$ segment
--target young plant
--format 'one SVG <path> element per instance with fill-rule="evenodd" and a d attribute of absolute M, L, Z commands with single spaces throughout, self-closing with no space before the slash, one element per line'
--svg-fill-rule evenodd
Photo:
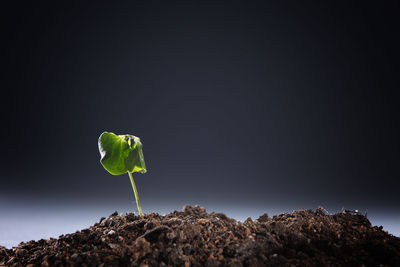
<path fill-rule="evenodd" d="M 113 175 L 120 175 L 126 173 L 128 173 L 134 192 L 138 210 L 141 217 L 144 217 L 140 206 L 139 199 L 135 183 L 132 176 L 133 172 L 145 173 L 147 171 L 144 160 L 142 149 L 142 144 L 139 138 L 135 136 L 127 134 L 123 135 L 116 135 L 110 132 L 103 132 L 98 139 L 98 144 L 101 157 L 100 162 L 107 171 Z"/>

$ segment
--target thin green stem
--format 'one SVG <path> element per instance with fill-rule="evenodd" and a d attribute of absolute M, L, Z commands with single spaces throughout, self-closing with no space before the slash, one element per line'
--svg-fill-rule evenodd
<path fill-rule="evenodd" d="M 132 187 L 134 191 L 136 201 L 138 210 L 139 212 L 140 217 L 143 217 L 144 215 L 141 209 L 139 201 L 139 197 L 137 191 L 136 186 L 131 173 L 128 170 L 128 172 L 132 186 Z"/>

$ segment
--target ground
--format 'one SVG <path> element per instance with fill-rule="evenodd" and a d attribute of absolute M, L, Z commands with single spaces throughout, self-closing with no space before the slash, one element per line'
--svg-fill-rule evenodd
<path fill-rule="evenodd" d="M 221 213 L 207 213 L 204 208 L 196 206 L 185 206 L 182 211 L 175 211 L 163 216 L 154 213 L 148 214 L 141 218 L 131 213 L 119 215 L 115 213 L 101 220 L 89 228 L 70 234 L 63 235 L 56 239 L 43 240 L 20 243 L 18 247 L 9 250 L 0 246 L 0 266 L 178 266 L 355 266 L 400 266 L 400 239 L 383 231 L 381 227 L 372 226 L 365 216 L 348 210 L 337 214 L 328 214 L 322 207 L 315 210 L 302 210 L 276 216 L 270 218 L 266 213 L 254 221 L 249 218 L 242 223 L 228 217 Z"/>

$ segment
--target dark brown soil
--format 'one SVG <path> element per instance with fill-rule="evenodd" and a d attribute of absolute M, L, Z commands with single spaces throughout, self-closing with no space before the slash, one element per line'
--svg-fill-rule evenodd
<path fill-rule="evenodd" d="M 0 266 L 165 266 L 400 266 L 400 239 L 382 231 L 382 227 L 373 227 L 366 217 L 357 213 L 348 211 L 332 215 L 327 214 L 324 209 L 298 211 L 269 218 L 266 214 L 254 221 L 248 218 L 243 224 L 220 213 L 208 213 L 201 207 L 185 206 L 181 212 L 175 211 L 164 216 L 152 213 L 140 218 L 133 214 L 119 215 L 115 213 L 86 229 L 72 234 L 63 235 L 56 239 L 33 241 L 22 243 L 14 249 L 0 248 Z"/>

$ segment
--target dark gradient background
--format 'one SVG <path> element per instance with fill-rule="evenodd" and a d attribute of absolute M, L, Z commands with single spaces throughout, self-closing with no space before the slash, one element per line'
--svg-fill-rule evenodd
<path fill-rule="evenodd" d="M 302 208 L 315 208 L 321 205 L 331 212 L 339 212 L 343 208 L 367 211 L 371 221 L 400 236 L 400 172 L 398 99 L 399 81 L 399 8 L 389 2 L 371 5 L 364 3 L 322 4 L 318 2 L 254 2 L 236 1 L 209 3 L 200 1 L 160 2 L 143 1 L 130 3 L 54 4 L 35 2 L 25 4 L 15 2 L 13 7 L 2 7 L 2 53 L 1 108 L 0 201 L 0 245 L 16 245 L 19 241 L 43 238 L 81 229 L 116 210 L 120 212 L 137 211 L 128 176 L 111 176 L 100 165 L 97 138 L 104 131 L 135 134 L 142 139 L 148 173 L 134 175 L 144 212 L 168 212 L 188 204 L 197 204 L 242 220 L 249 216 L 254 219 L 266 212 L 270 215 Z"/>

